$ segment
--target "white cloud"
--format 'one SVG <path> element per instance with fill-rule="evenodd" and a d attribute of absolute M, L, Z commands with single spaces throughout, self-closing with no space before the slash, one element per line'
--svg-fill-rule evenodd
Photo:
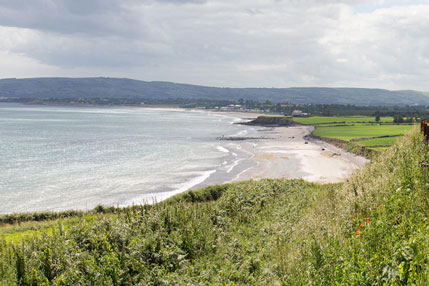
<path fill-rule="evenodd" d="M 320 41 L 323 46 L 327 47 L 333 57 L 345 59 L 345 64 L 354 70 L 348 70 L 347 75 L 354 75 L 354 78 L 360 82 L 372 85 L 383 84 L 399 88 L 406 87 L 428 88 L 424 79 L 429 73 L 428 56 L 429 41 L 425 37 L 429 30 L 429 20 L 426 16 L 429 12 L 429 6 L 425 5 L 398 7 L 379 9 L 371 13 L 359 14 L 345 13 L 339 20 L 339 28 L 329 31 Z"/>
<path fill-rule="evenodd" d="M 429 40 L 426 36 L 429 31 L 429 6 L 426 1 L 347 1 L 241 0 L 173 1 L 137 0 L 79 1 L 66 0 L 56 1 L 0 1 L 0 55 L 8 58 L 0 63 L 3 72 L 2 77 L 17 76 L 28 76 L 30 69 L 39 76 L 113 76 L 128 77 L 146 80 L 164 80 L 216 86 L 256 86 L 277 87 L 300 86 L 354 86 L 429 90 L 426 79 L 429 75 Z M 41 67 L 37 74 L 36 65 Z"/>
<path fill-rule="evenodd" d="M 38 77 L 44 74 L 52 74 L 58 71 L 58 69 L 54 67 L 40 63 L 38 61 L 19 54 L 14 54 L 4 51 L 0 51 L 0 78 L 28 77 Z"/>

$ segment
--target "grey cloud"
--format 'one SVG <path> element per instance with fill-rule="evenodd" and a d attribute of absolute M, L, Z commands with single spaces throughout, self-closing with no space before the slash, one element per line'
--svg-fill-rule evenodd
<path fill-rule="evenodd" d="M 153 1 L 162 3 L 163 2 L 168 3 L 181 4 L 196 3 L 200 4 L 205 3 L 208 1 L 206 0 L 153 0 Z"/>
<path fill-rule="evenodd" d="M 103 1 L 99 0 L 93 1 L 42 1 L 38 0 L 32 1 L 3 1 L 0 5 L 0 25 L 5 26 L 28 28 L 37 30 L 69 34 L 70 33 L 93 33 L 98 34 L 111 32 L 115 30 L 112 26 L 109 21 L 115 18 L 113 11 L 118 11 L 121 9 L 116 1 L 109 0 Z"/>
<path fill-rule="evenodd" d="M 0 0 L 0 25 L 5 26 L 26 28 L 62 34 L 71 34 L 75 33 L 89 36 L 120 35 L 126 37 L 132 37 L 140 34 L 139 23 L 141 17 L 145 17 L 145 15 L 133 13 L 134 10 L 146 5 L 169 3 L 178 4 L 201 4 L 206 2 L 206 0 L 93 0 L 89 1 L 85 0 L 34 0 L 30 1 L 22 0 L 16 0 L 12 1 L 4 0 Z"/>
<path fill-rule="evenodd" d="M 8 52 L 19 54 L 57 68 L 61 76 L 72 70 L 86 74 L 101 75 L 124 76 L 146 80 L 167 80 L 219 86 L 339 86 L 396 87 L 425 89 L 429 68 L 429 41 L 426 37 L 429 27 L 429 22 L 426 18 L 428 6 L 413 8 L 385 8 L 363 14 L 356 13 L 356 6 L 371 1 L 261 0 L 186 0 L 149 0 L 41 1 L 8 1 L 0 0 L 0 26 L 11 26 L 29 28 L 36 33 L 34 37 L 13 46 Z"/>

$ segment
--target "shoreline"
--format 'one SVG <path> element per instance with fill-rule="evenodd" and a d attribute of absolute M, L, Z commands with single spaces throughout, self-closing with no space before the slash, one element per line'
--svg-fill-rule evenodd
<path fill-rule="evenodd" d="M 251 160 L 257 164 L 239 173 L 235 179 L 225 182 L 226 183 L 248 180 L 257 180 L 270 178 L 303 179 L 310 182 L 321 183 L 336 183 L 344 181 L 357 170 L 365 166 L 370 161 L 362 156 L 351 153 L 326 141 L 313 137 L 314 126 L 298 124 L 294 124 L 288 127 L 274 126 L 270 127 L 260 126 L 262 128 L 266 128 L 263 133 L 261 138 L 250 138 L 243 141 L 254 143 L 255 147 L 247 151 L 253 154 Z M 219 115 L 220 114 L 230 117 L 239 118 L 244 121 L 253 119 L 259 116 L 263 116 L 268 114 L 239 112 L 194 110 L 197 112 L 206 112 Z M 187 112 L 190 111 L 186 109 L 174 110 L 179 111 Z"/>
<path fill-rule="evenodd" d="M 231 155 L 237 156 L 234 152 L 240 151 L 241 155 L 233 163 L 228 170 L 222 165 L 223 170 L 217 169 L 211 172 L 203 171 L 196 177 L 192 177 L 186 182 L 177 185 L 170 191 L 151 193 L 142 193 L 136 197 L 131 196 L 124 200 L 109 204 L 104 206 L 114 205 L 124 207 L 135 204 L 147 204 L 160 202 L 177 194 L 207 186 L 249 180 L 258 180 L 268 178 L 303 179 L 307 181 L 321 183 L 331 183 L 343 181 L 359 168 L 364 166 L 368 160 L 364 158 L 347 152 L 332 145 L 316 139 L 307 140 L 314 127 L 306 125 L 293 125 L 288 127 L 251 126 L 253 130 L 257 131 L 257 136 L 244 136 L 242 140 L 223 141 L 220 145 L 226 147 L 225 151 Z M 239 112 L 176 108 L 160 107 L 126 107 L 122 106 L 121 109 L 140 110 L 167 111 L 189 113 L 197 113 L 228 117 L 232 124 L 238 120 L 247 121 L 266 114 L 247 112 Z M 248 127 L 244 125 L 243 130 Z"/>
<path fill-rule="evenodd" d="M 191 112 L 206 113 L 223 114 L 229 117 L 237 117 L 243 120 L 253 119 L 259 116 L 272 115 L 267 113 L 248 112 L 236 111 L 220 111 L 209 109 L 185 108 L 180 107 L 148 106 L 143 105 L 139 106 L 135 105 L 101 105 L 79 104 L 31 104 L 19 102 L 0 102 L 0 104 L 8 104 L 28 106 L 53 107 L 62 107 L 89 108 L 112 109 L 121 109 L 142 110 L 140 109 L 155 111 L 161 111 L 184 112 Z"/>
<path fill-rule="evenodd" d="M 309 182 L 320 183 L 336 183 L 343 182 L 356 171 L 363 167 L 370 161 L 366 158 L 349 152 L 328 142 L 312 137 L 314 126 L 297 124 L 286 127 L 274 126 L 269 127 L 263 126 L 252 126 L 261 128 L 261 138 L 247 138 L 241 142 L 250 143 L 253 147 L 242 145 L 244 152 L 251 154 L 249 161 L 254 164 L 240 171 L 232 180 L 223 181 L 215 184 L 223 184 L 249 180 L 274 179 L 302 179 Z M 259 116 L 268 115 L 259 113 L 204 110 L 193 109 L 140 107 L 150 110 L 156 110 L 182 112 L 199 112 L 220 115 L 245 121 L 254 119 Z M 210 179 L 210 176 L 206 180 L 189 188 L 185 191 L 194 190 L 214 184 L 206 184 Z M 171 196 L 164 194 L 161 201 L 182 192 L 173 191 Z"/>
<path fill-rule="evenodd" d="M 352 154 L 321 140 L 311 139 L 307 139 L 314 127 L 310 126 L 297 125 L 289 127 L 275 127 L 270 131 L 265 132 L 275 139 L 266 140 L 261 144 L 254 148 L 252 160 L 256 161 L 257 165 L 241 173 L 233 182 L 252 179 L 255 180 L 270 178 L 303 179 L 310 182 L 323 183 L 335 183 L 343 181 L 368 162 L 366 158 Z"/>
<path fill-rule="evenodd" d="M 260 138 L 247 138 L 241 142 L 252 143 L 253 147 L 242 148 L 244 152 L 251 154 L 250 160 L 254 165 L 241 171 L 231 180 L 224 181 L 217 184 L 230 183 L 249 180 L 272 179 L 302 179 L 309 182 L 320 183 L 336 183 L 343 182 L 356 171 L 364 166 L 369 160 L 365 157 L 350 153 L 343 149 L 327 142 L 311 136 L 315 126 L 298 124 L 294 124 L 288 127 L 276 126 L 252 126 L 262 128 Z M 249 112 L 221 111 L 160 107 L 136 107 L 151 110 L 156 110 L 182 112 L 196 112 L 220 115 L 245 121 L 251 120 L 267 114 Z M 204 181 L 189 188 L 188 190 L 194 190 L 214 184 L 205 184 L 210 177 Z M 161 195 L 163 201 L 171 196 Z M 174 191 L 172 196 L 179 193 Z"/>

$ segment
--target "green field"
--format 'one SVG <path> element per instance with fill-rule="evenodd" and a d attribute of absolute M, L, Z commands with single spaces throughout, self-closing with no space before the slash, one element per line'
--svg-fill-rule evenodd
<path fill-rule="evenodd" d="M 349 151 L 360 155 L 369 156 L 368 152 L 362 151 L 362 147 L 370 151 L 384 151 L 389 146 L 395 143 L 399 136 L 412 129 L 413 124 L 393 124 L 393 117 L 381 117 L 379 122 L 375 122 L 375 117 L 363 116 L 331 117 L 317 116 L 311 117 L 295 117 L 293 120 L 298 123 L 312 125 L 316 127 L 313 135 L 323 138 L 338 139 L 347 142 L 352 142 L 345 146 L 341 146 Z"/>
<path fill-rule="evenodd" d="M 414 125 L 361 125 L 357 126 L 349 126 L 317 127 L 313 134 L 320 137 L 330 138 L 334 138 L 346 141 L 349 141 L 353 139 L 385 136 L 392 135 L 399 135 L 403 134 L 411 129 Z"/>
<path fill-rule="evenodd" d="M 309 117 L 294 117 L 294 121 L 298 123 L 312 125 L 329 124 L 338 123 L 336 124 L 343 123 L 364 123 L 375 122 L 375 117 L 361 116 L 353 116 L 341 117 L 335 116 L 337 117 L 317 116 L 313 116 Z M 392 123 L 393 121 L 393 117 L 381 117 L 380 120 L 381 123 Z"/>
<path fill-rule="evenodd" d="M 393 137 L 390 137 L 378 138 L 366 140 L 361 140 L 357 142 L 365 146 L 389 146 L 394 144 L 401 136 L 397 136 Z"/>

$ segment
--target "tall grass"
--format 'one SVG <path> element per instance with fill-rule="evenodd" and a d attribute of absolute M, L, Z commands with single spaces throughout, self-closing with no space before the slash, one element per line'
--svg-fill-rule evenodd
<path fill-rule="evenodd" d="M 428 146 L 421 142 L 421 137 L 416 129 L 343 184 L 318 185 L 298 180 L 272 180 L 250 181 L 207 188 L 183 194 L 157 205 L 128 208 L 94 220 L 81 219 L 66 227 L 60 220 L 52 232 L 39 231 L 31 237 L 15 242 L 0 241 L 0 285 L 388 285 L 427 285 L 429 280 L 428 265 L 429 253 L 428 228 L 427 224 L 429 207 L 429 172 L 418 162 L 429 161 Z"/>
<path fill-rule="evenodd" d="M 364 169 L 349 179 L 341 189 L 337 190 L 331 199 L 333 203 L 329 206 L 329 200 L 324 200 L 324 204 L 311 214 L 311 218 L 316 219 L 315 227 L 309 227 L 310 231 L 318 234 L 319 239 L 314 239 L 311 249 L 315 249 L 311 255 L 324 263 L 311 264 L 307 261 L 310 277 L 304 275 L 306 280 L 318 285 L 327 285 L 333 283 L 352 285 L 429 285 L 428 258 L 429 252 L 428 229 L 427 224 L 429 209 L 429 170 L 421 165 L 422 161 L 429 161 L 429 147 L 422 142 L 422 136 L 416 130 L 407 135 L 391 148 L 384 152 Z"/>

